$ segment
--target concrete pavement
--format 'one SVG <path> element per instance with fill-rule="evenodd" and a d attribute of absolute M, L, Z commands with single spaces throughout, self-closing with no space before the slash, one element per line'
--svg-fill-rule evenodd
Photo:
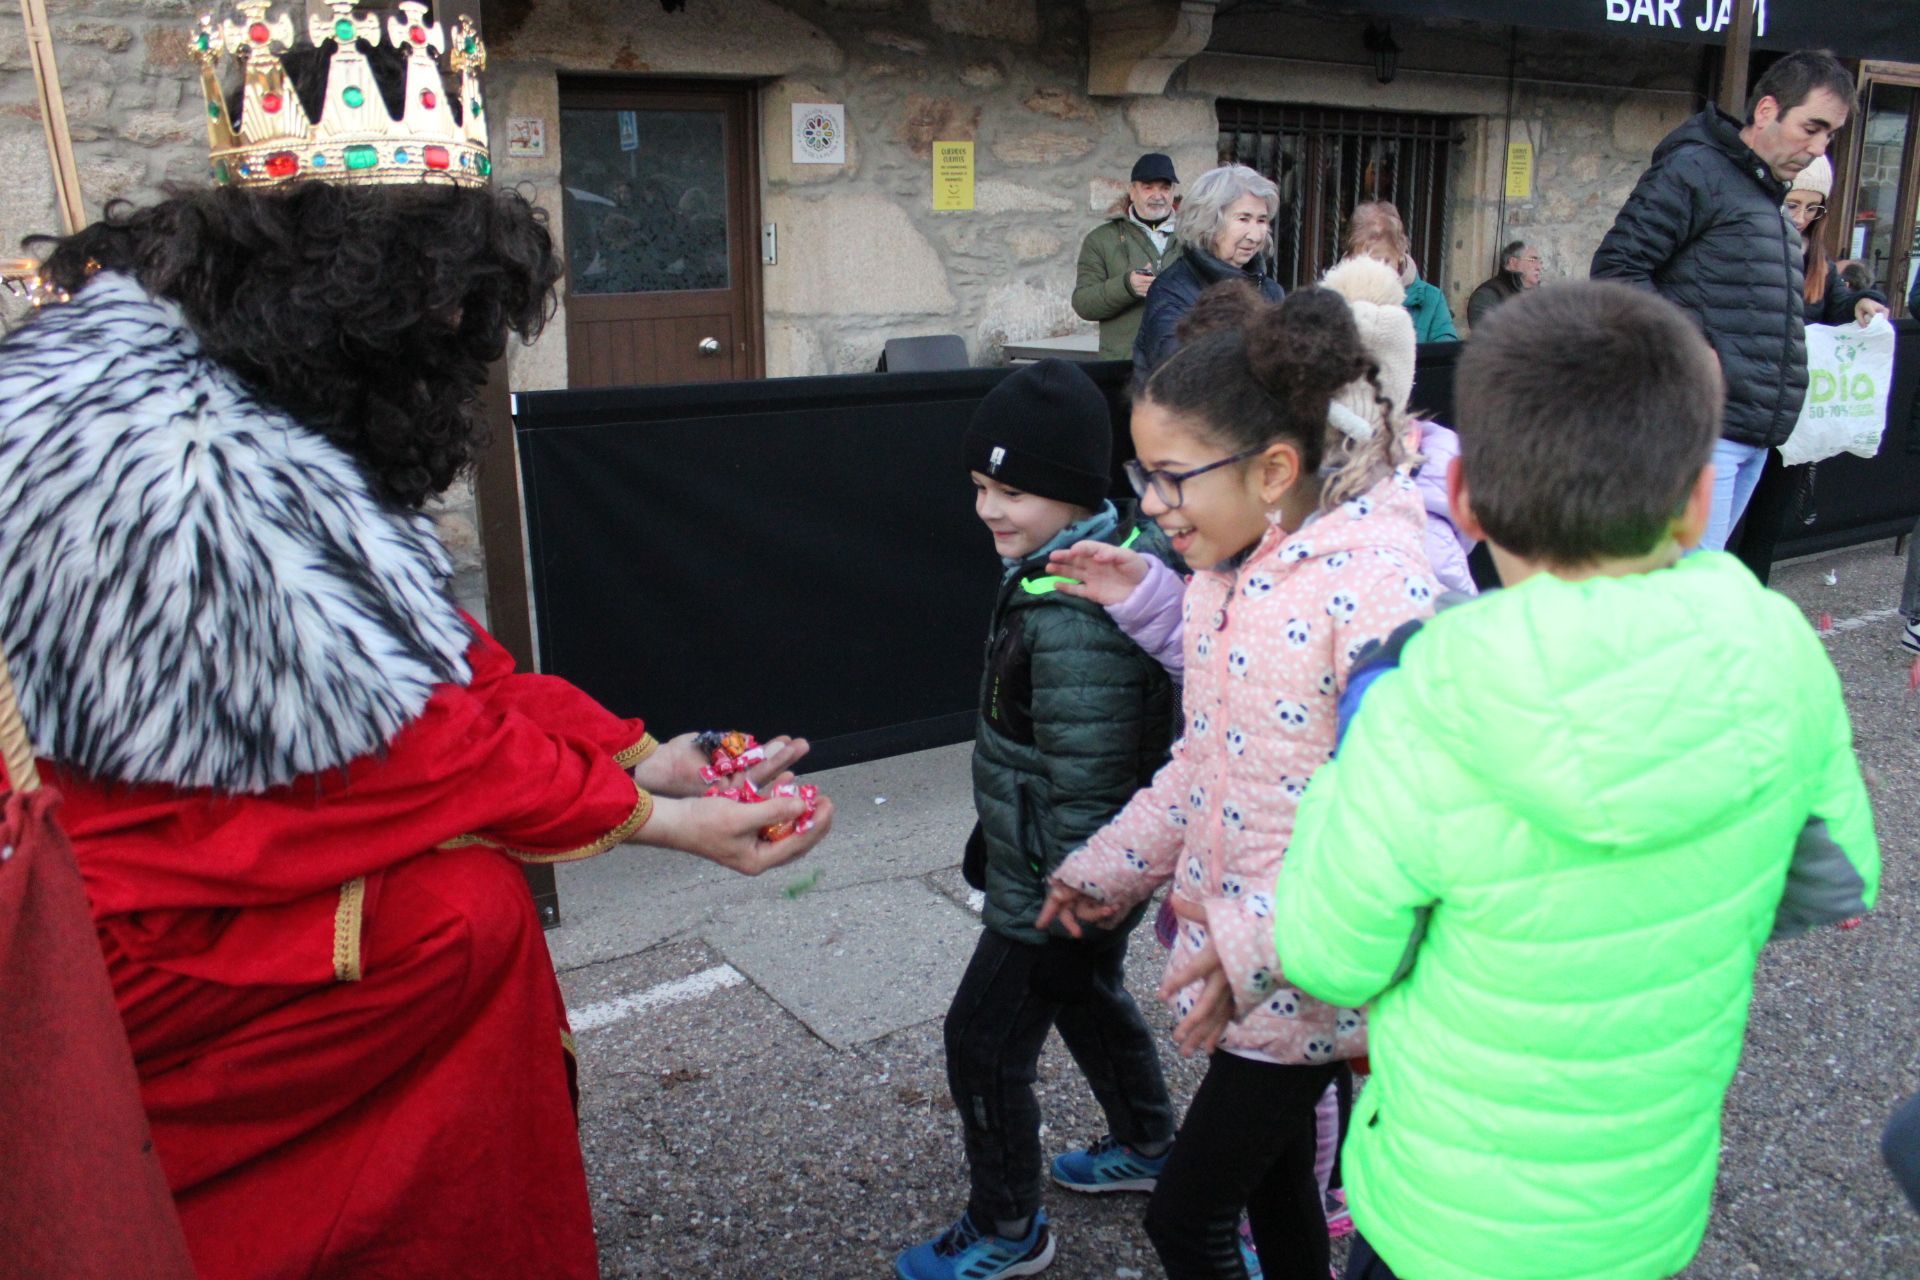
<path fill-rule="evenodd" d="M 965 1204 L 965 1168 L 944 1077 L 940 1022 L 979 925 L 956 865 L 972 818 L 965 746 L 817 774 L 840 809 L 833 837 L 803 865 L 747 881 L 686 858 L 635 848 L 560 869 L 563 926 L 548 936 L 578 1028 L 582 1059 L 582 1130 L 606 1277 L 884 1277 L 894 1252 L 948 1224 Z M 1897 647 L 1900 562 L 1884 543 L 1782 567 L 1774 581 L 1815 619 L 1830 614 L 1829 647 L 1846 684 L 1859 752 L 1872 775 L 1887 877 L 1880 910 L 1862 927 L 1770 949 L 1760 965 L 1748 1050 L 1727 1105 L 1723 1164 L 1712 1226 L 1687 1279 L 1904 1280 L 1920 1276 L 1920 1227 L 1880 1167 L 1875 1143 L 1887 1113 L 1920 1085 L 1920 942 L 1912 884 L 1920 814 L 1920 701 L 1907 691 L 1910 658 Z M 1138 1223 L 1140 1196 L 1077 1197 L 1061 1190 L 1047 1201 L 1061 1244 L 1049 1276 L 1123 1279 L 1161 1274 Z M 1050 1150 L 1085 1144 L 1102 1132 L 1098 1110 L 1055 1037 L 1040 1068 Z M 1157 1029 L 1169 1021 L 1150 996 L 1165 952 L 1142 930 L 1129 953 L 1130 981 Z M 1168 1054 L 1169 1080 L 1184 1101 L 1201 1069 Z"/>

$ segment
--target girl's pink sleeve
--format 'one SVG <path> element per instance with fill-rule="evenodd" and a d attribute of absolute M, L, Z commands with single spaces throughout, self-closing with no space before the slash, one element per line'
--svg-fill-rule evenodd
<path fill-rule="evenodd" d="M 1173 678 L 1181 679 L 1184 667 L 1182 606 L 1187 583 L 1175 570 L 1158 558 L 1146 555 L 1148 574 L 1123 601 L 1105 608 L 1119 629 L 1164 667 Z"/>
<path fill-rule="evenodd" d="M 1183 741 L 1175 743 L 1169 760 L 1147 787 L 1137 792 L 1115 818 L 1090 838 L 1086 846 L 1066 857 L 1051 878 L 1102 901 L 1132 906 L 1172 878 L 1184 840 L 1187 814 L 1184 803 L 1189 765 Z"/>

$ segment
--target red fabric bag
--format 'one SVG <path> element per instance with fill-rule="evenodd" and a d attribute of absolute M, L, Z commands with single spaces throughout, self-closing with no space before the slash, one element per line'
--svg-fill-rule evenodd
<path fill-rule="evenodd" d="M 164 1175 L 154 1152 L 126 1033 L 113 996 L 73 852 L 54 820 L 61 799 L 54 790 L 36 789 L 7 795 L 0 833 L 0 1072 L 0 1275 L 52 1280 L 192 1280 L 195 1274 Z"/>

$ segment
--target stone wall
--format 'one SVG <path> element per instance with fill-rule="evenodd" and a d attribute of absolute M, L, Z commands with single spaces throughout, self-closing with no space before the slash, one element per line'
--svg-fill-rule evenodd
<path fill-rule="evenodd" d="M 596 0 L 537 5 L 515 26 L 493 19 L 495 117 L 532 114 L 548 121 L 549 154 L 543 161 L 497 160 L 500 178 L 527 184 L 558 221 L 558 76 L 639 71 L 663 75 L 752 76 L 761 79 L 762 219 L 778 227 L 779 262 L 763 269 L 767 373 L 776 376 L 871 370 L 887 337 L 957 332 L 975 363 L 996 363 L 1005 343 L 1083 330 L 1068 304 L 1080 238 L 1121 192 L 1131 162 L 1145 149 L 1167 150 L 1187 175 L 1212 165 L 1218 136 L 1210 100 L 1178 96 L 1141 100 L 1088 98 L 1085 6 L 1066 0 L 759 0 L 665 14 L 656 4 L 604 6 Z M 845 165 L 794 165 L 787 140 L 793 102 L 843 102 L 849 127 Z M 931 146 L 943 140 L 972 140 L 977 154 L 974 211 L 932 210 Z M 535 349 L 515 354 L 516 388 L 564 386 L 564 315 Z"/>
<path fill-rule="evenodd" d="M 1508 44 L 1499 33 L 1444 23 L 1395 23 L 1405 50 L 1396 81 L 1382 87 L 1357 50 L 1358 19 L 1284 12 L 1287 58 L 1236 54 L 1233 32 L 1176 73 L 1162 96 L 1089 98 L 1086 6 L 1074 0 L 695 0 L 671 15 L 649 0 L 478 0 L 491 50 L 488 91 L 493 120 L 533 115 L 547 122 L 548 156 L 534 161 L 496 155 L 496 179 L 517 185 L 561 223 L 558 88 L 562 75 L 725 76 L 759 84 L 762 219 L 779 227 L 779 262 L 764 268 L 766 371 L 773 376 L 870 370 L 886 337 L 958 332 L 976 363 L 997 363 L 1007 342 L 1088 330 L 1068 306 L 1079 240 L 1121 193 L 1128 166 L 1142 150 L 1168 150 L 1189 178 L 1215 162 L 1218 98 L 1451 114 L 1462 122 L 1450 176 L 1450 268 L 1439 281 L 1460 313 L 1504 237 L 1534 239 L 1552 277 L 1577 277 L 1659 138 L 1688 112 L 1692 54 L 1653 44 L 1588 44 L 1552 35 Z M 203 108 L 186 42 L 198 9 L 182 0 L 49 0 L 87 212 L 96 217 L 109 198 L 157 199 L 164 183 L 205 181 Z M 8 19 L 0 32 L 0 244 L 57 228 L 50 173 L 21 26 Z M 798 100 L 845 103 L 849 138 L 843 167 L 790 163 L 789 106 Z M 967 138 L 976 144 L 976 209 L 962 213 L 931 209 L 931 143 Z M 434 512 L 459 564 L 462 602 L 479 608 L 481 575 L 470 493 L 461 485 Z M 511 380 L 519 391 L 566 385 L 564 309 L 536 345 L 511 351 Z M 1513 138 L 1533 141 L 1537 171 L 1531 200 L 1500 201 L 1510 100 Z M 1646 55 L 1623 65 L 1626 47 Z"/>

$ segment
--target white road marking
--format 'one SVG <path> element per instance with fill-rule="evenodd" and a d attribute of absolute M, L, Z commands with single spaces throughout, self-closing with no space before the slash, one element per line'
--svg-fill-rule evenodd
<path fill-rule="evenodd" d="M 649 1010 L 703 998 L 718 991 L 745 983 L 745 977 L 730 965 L 722 964 L 678 980 L 662 984 L 634 994 L 592 1004 L 569 1012 L 569 1019 L 573 1032 L 577 1034 L 603 1027 Z"/>
<path fill-rule="evenodd" d="M 1899 616 L 1901 612 L 1896 607 L 1874 611 L 1864 615 L 1835 621 L 1821 636 L 1826 637 L 1878 624 Z"/>

